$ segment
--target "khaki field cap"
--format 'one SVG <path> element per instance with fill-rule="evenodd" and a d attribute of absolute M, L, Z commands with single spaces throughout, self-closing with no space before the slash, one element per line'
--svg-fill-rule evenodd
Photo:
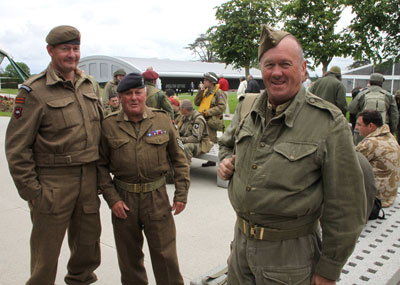
<path fill-rule="evenodd" d="M 61 25 L 63 26 L 58 26 L 52 29 L 49 33 L 46 38 L 46 42 L 50 45 L 67 44 L 81 45 L 80 44 L 81 33 L 74 27 L 66 25 Z"/>
<path fill-rule="evenodd" d="M 383 83 L 385 80 L 382 74 L 378 73 L 372 73 L 370 76 L 370 81 Z"/>
<path fill-rule="evenodd" d="M 334 66 L 330 68 L 329 72 L 337 75 L 341 75 L 341 71 L 340 67 L 336 66 Z"/>
<path fill-rule="evenodd" d="M 262 29 L 260 39 L 260 45 L 258 51 L 258 59 L 260 60 L 263 54 L 268 50 L 277 46 L 282 39 L 287 36 L 291 34 L 289 33 L 284 31 L 274 30 L 270 27 L 266 25 L 262 25 Z"/>
<path fill-rule="evenodd" d="M 218 81 L 218 76 L 213 72 L 208 72 L 204 74 L 203 77 L 203 78 L 207 79 L 213 83 L 216 84 Z"/>

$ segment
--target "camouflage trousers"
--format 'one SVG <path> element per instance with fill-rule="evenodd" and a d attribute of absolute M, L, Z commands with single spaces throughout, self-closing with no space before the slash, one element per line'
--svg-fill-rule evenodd
<path fill-rule="evenodd" d="M 236 225 L 234 239 L 230 256 L 228 260 L 228 285 L 253 285 L 257 284 L 279 285 L 286 284 L 309 285 L 314 272 L 314 268 L 320 256 L 320 239 L 317 233 L 293 239 L 280 241 L 272 241 L 256 240 L 245 236 Z"/>

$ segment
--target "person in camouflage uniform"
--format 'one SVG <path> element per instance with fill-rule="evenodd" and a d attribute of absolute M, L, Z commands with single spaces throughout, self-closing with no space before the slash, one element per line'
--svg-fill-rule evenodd
<path fill-rule="evenodd" d="M 399 113 L 400 113 L 400 90 L 397 90 L 395 94 L 395 98 Z M 400 145 L 400 119 L 397 127 L 397 140 Z"/>
<path fill-rule="evenodd" d="M 113 79 L 108 82 L 107 83 L 104 88 L 102 100 L 103 108 L 106 108 L 109 99 L 111 95 L 113 95 L 117 96 L 117 88 L 119 83 L 126 74 L 125 70 L 121 68 L 122 69 L 117 69 L 113 74 Z"/>
<path fill-rule="evenodd" d="M 372 110 L 365 110 L 358 115 L 356 128 L 364 139 L 357 145 L 356 149 L 360 151 L 368 160 L 373 168 L 375 177 L 376 185 L 378 191 L 377 196 L 382 202 L 382 207 L 388 207 L 393 204 L 397 195 L 398 188 L 400 180 L 400 147 L 394 137 L 390 132 L 388 124 L 383 124 L 381 115 L 378 111 Z"/>
<path fill-rule="evenodd" d="M 156 87 L 156 81 L 159 77 L 158 73 L 152 70 L 147 70 L 142 73 L 143 78 L 145 83 L 147 94 L 146 106 L 159 109 L 165 110 L 169 115 L 172 121 L 174 120 L 174 112 L 166 94 L 161 90 Z"/>
<path fill-rule="evenodd" d="M 107 105 L 104 109 L 104 116 L 106 116 L 114 112 L 121 110 L 121 106 L 118 98 L 117 95 L 110 95 L 110 98 Z"/>

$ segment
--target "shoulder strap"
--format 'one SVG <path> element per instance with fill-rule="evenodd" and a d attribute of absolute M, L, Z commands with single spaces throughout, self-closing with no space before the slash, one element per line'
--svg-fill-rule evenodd
<path fill-rule="evenodd" d="M 247 93 L 245 96 L 245 97 L 242 102 L 242 105 L 240 114 L 240 118 L 241 120 L 249 113 L 251 109 L 254 104 L 255 100 L 256 100 L 259 93 Z"/>

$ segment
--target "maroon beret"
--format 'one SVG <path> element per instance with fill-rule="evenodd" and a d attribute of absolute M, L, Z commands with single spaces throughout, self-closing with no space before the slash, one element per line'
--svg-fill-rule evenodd
<path fill-rule="evenodd" d="M 155 80 L 160 77 L 159 76 L 157 72 L 150 70 L 148 70 L 144 72 L 143 71 L 142 75 L 145 80 Z"/>

